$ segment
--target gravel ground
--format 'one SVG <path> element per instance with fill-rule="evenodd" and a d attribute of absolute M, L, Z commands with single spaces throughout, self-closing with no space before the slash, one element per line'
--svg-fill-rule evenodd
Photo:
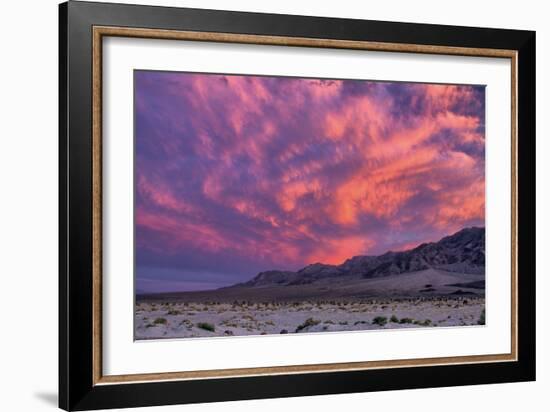
<path fill-rule="evenodd" d="M 154 302 L 141 301 L 137 304 L 135 315 L 135 336 L 136 340 L 151 339 L 257 335 L 288 333 L 303 333 L 383 329 L 464 326 L 484 324 L 485 299 L 481 297 L 469 297 L 443 297 L 391 300 L 304 302 L 272 302 L 256 303 L 244 302 L 224 303 Z"/>

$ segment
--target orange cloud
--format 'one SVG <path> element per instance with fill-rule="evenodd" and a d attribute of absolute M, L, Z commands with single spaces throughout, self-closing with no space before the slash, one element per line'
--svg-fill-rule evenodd
<path fill-rule="evenodd" d="M 368 254 L 369 249 L 373 246 L 374 241 L 364 236 L 351 236 L 334 239 L 329 238 L 314 251 L 307 256 L 307 261 L 313 263 L 317 263 L 317 262 L 336 265 L 344 262 L 345 260 L 357 255 L 363 255 Z"/>

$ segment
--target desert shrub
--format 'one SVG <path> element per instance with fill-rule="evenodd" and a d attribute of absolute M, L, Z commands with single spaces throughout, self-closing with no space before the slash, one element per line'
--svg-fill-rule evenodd
<path fill-rule="evenodd" d="M 430 326 L 432 322 L 431 321 L 430 319 L 425 319 L 424 321 L 420 321 L 416 320 L 415 319 L 414 324 L 422 326 Z"/>
<path fill-rule="evenodd" d="M 309 326 L 314 326 L 320 323 L 320 321 L 312 318 L 309 318 L 304 321 L 305 322 L 297 327 L 295 332 L 297 333 L 306 328 L 311 327 Z"/>
<path fill-rule="evenodd" d="M 215 332 L 215 326 L 209 323 L 205 322 L 199 322 L 198 324 L 197 322 L 197 327 L 204 330 L 212 332 Z"/>
<path fill-rule="evenodd" d="M 170 315 L 177 316 L 175 315 L 180 315 L 183 313 L 179 310 L 175 309 L 171 309 L 166 313 L 166 315 Z"/>
<path fill-rule="evenodd" d="M 390 322 L 395 323 L 399 323 L 399 320 L 396 315 L 392 315 L 390 319 Z"/>
<path fill-rule="evenodd" d="M 479 324 L 477 325 L 485 325 L 485 307 L 481 312 L 479 319 L 477 323 Z"/>
<path fill-rule="evenodd" d="M 179 325 L 181 326 L 183 325 L 187 327 L 188 328 L 192 328 L 194 325 L 191 321 L 187 319 L 183 319 L 180 323 Z"/>
<path fill-rule="evenodd" d="M 410 324 L 414 322 L 415 321 L 411 318 L 404 317 L 406 318 L 401 318 L 399 321 L 400 324 Z"/>
<path fill-rule="evenodd" d="M 383 316 L 377 316 L 372 320 L 372 324 L 378 325 L 381 326 L 385 326 L 387 322 L 387 317 Z"/>
<path fill-rule="evenodd" d="M 152 322 L 157 325 L 161 324 L 164 325 L 168 324 L 167 323 L 167 320 L 165 318 L 161 317 L 157 318 Z"/>

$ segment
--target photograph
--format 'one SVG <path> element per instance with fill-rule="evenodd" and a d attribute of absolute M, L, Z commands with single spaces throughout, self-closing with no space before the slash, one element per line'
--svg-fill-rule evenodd
<path fill-rule="evenodd" d="M 535 180 L 536 29 L 485 17 L 476 20 L 469 7 L 462 7 L 469 18 L 459 22 L 442 13 L 440 20 L 372 14 L 372 6 L 354 15 L 273 12 L 183 7 L 71 1 L 59 5 L 58 174 L 59 237 L 58 316 L 59 407 L 68 411 L 303 397 L 385 391 L 395 400 L 394 391 L 425 388 L 448 398 L 442 387 L 534 381 L 536 377 Z M 33 191 L 33 208 L 41 194 Z"/>
<path fill-rule="evenodd" d="M 486 87 L 482 84 L 445 84 L 363 79 L 339 79 L 147 70 L 135 69 L 133 74 L 134 118 L 134 267 L 135 293 L 134 340 L 140 340 L 363 331 L 405 328 L 480 327 L 485 326 L 485 145 Z"/>

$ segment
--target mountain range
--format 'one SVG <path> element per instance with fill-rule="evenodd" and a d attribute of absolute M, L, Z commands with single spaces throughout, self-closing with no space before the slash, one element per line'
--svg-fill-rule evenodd
<path fill-rule="evenodd" d="M 424 243 L 410 250 L 395 252 L 391 251 L 378 256 L 355 256 L 338 265 L 315 263 L 296 271 L 274 270 L 260 272 L 249 281 L 214 290 L 191 292 L 179 292 L 143 295 L 138 294 L 137 299 L 192 301 L 224 301 L 231 302 L 237 300 L 260 301 L 295 301 L 309 299 L 350 299 L 460 295 L 483 295 L 485 291 L 485 227 L 472 227 L 463 229 L 436 242 Z"/>
<path fill-rule="evenodd" d="M 317 263 L 309 265 L 297 271 L 287 271 L 273 270 L 261 272 L 252 279 L 244 283 L 237 284 L 231 287 L 287 286 L 313 284 L 330 278 L 369 279 L 433 269 L 456 273 L 475 274 L 484 274 L 485 268 L 485 228 L 473 227 L 463 229 L 452 235 L 443 238 L 437 242 L 424 243 L 410 250 L 395 252 L 390 251 L 380 256 L 355 256 L 338 265 L 332 265 Z"/>

